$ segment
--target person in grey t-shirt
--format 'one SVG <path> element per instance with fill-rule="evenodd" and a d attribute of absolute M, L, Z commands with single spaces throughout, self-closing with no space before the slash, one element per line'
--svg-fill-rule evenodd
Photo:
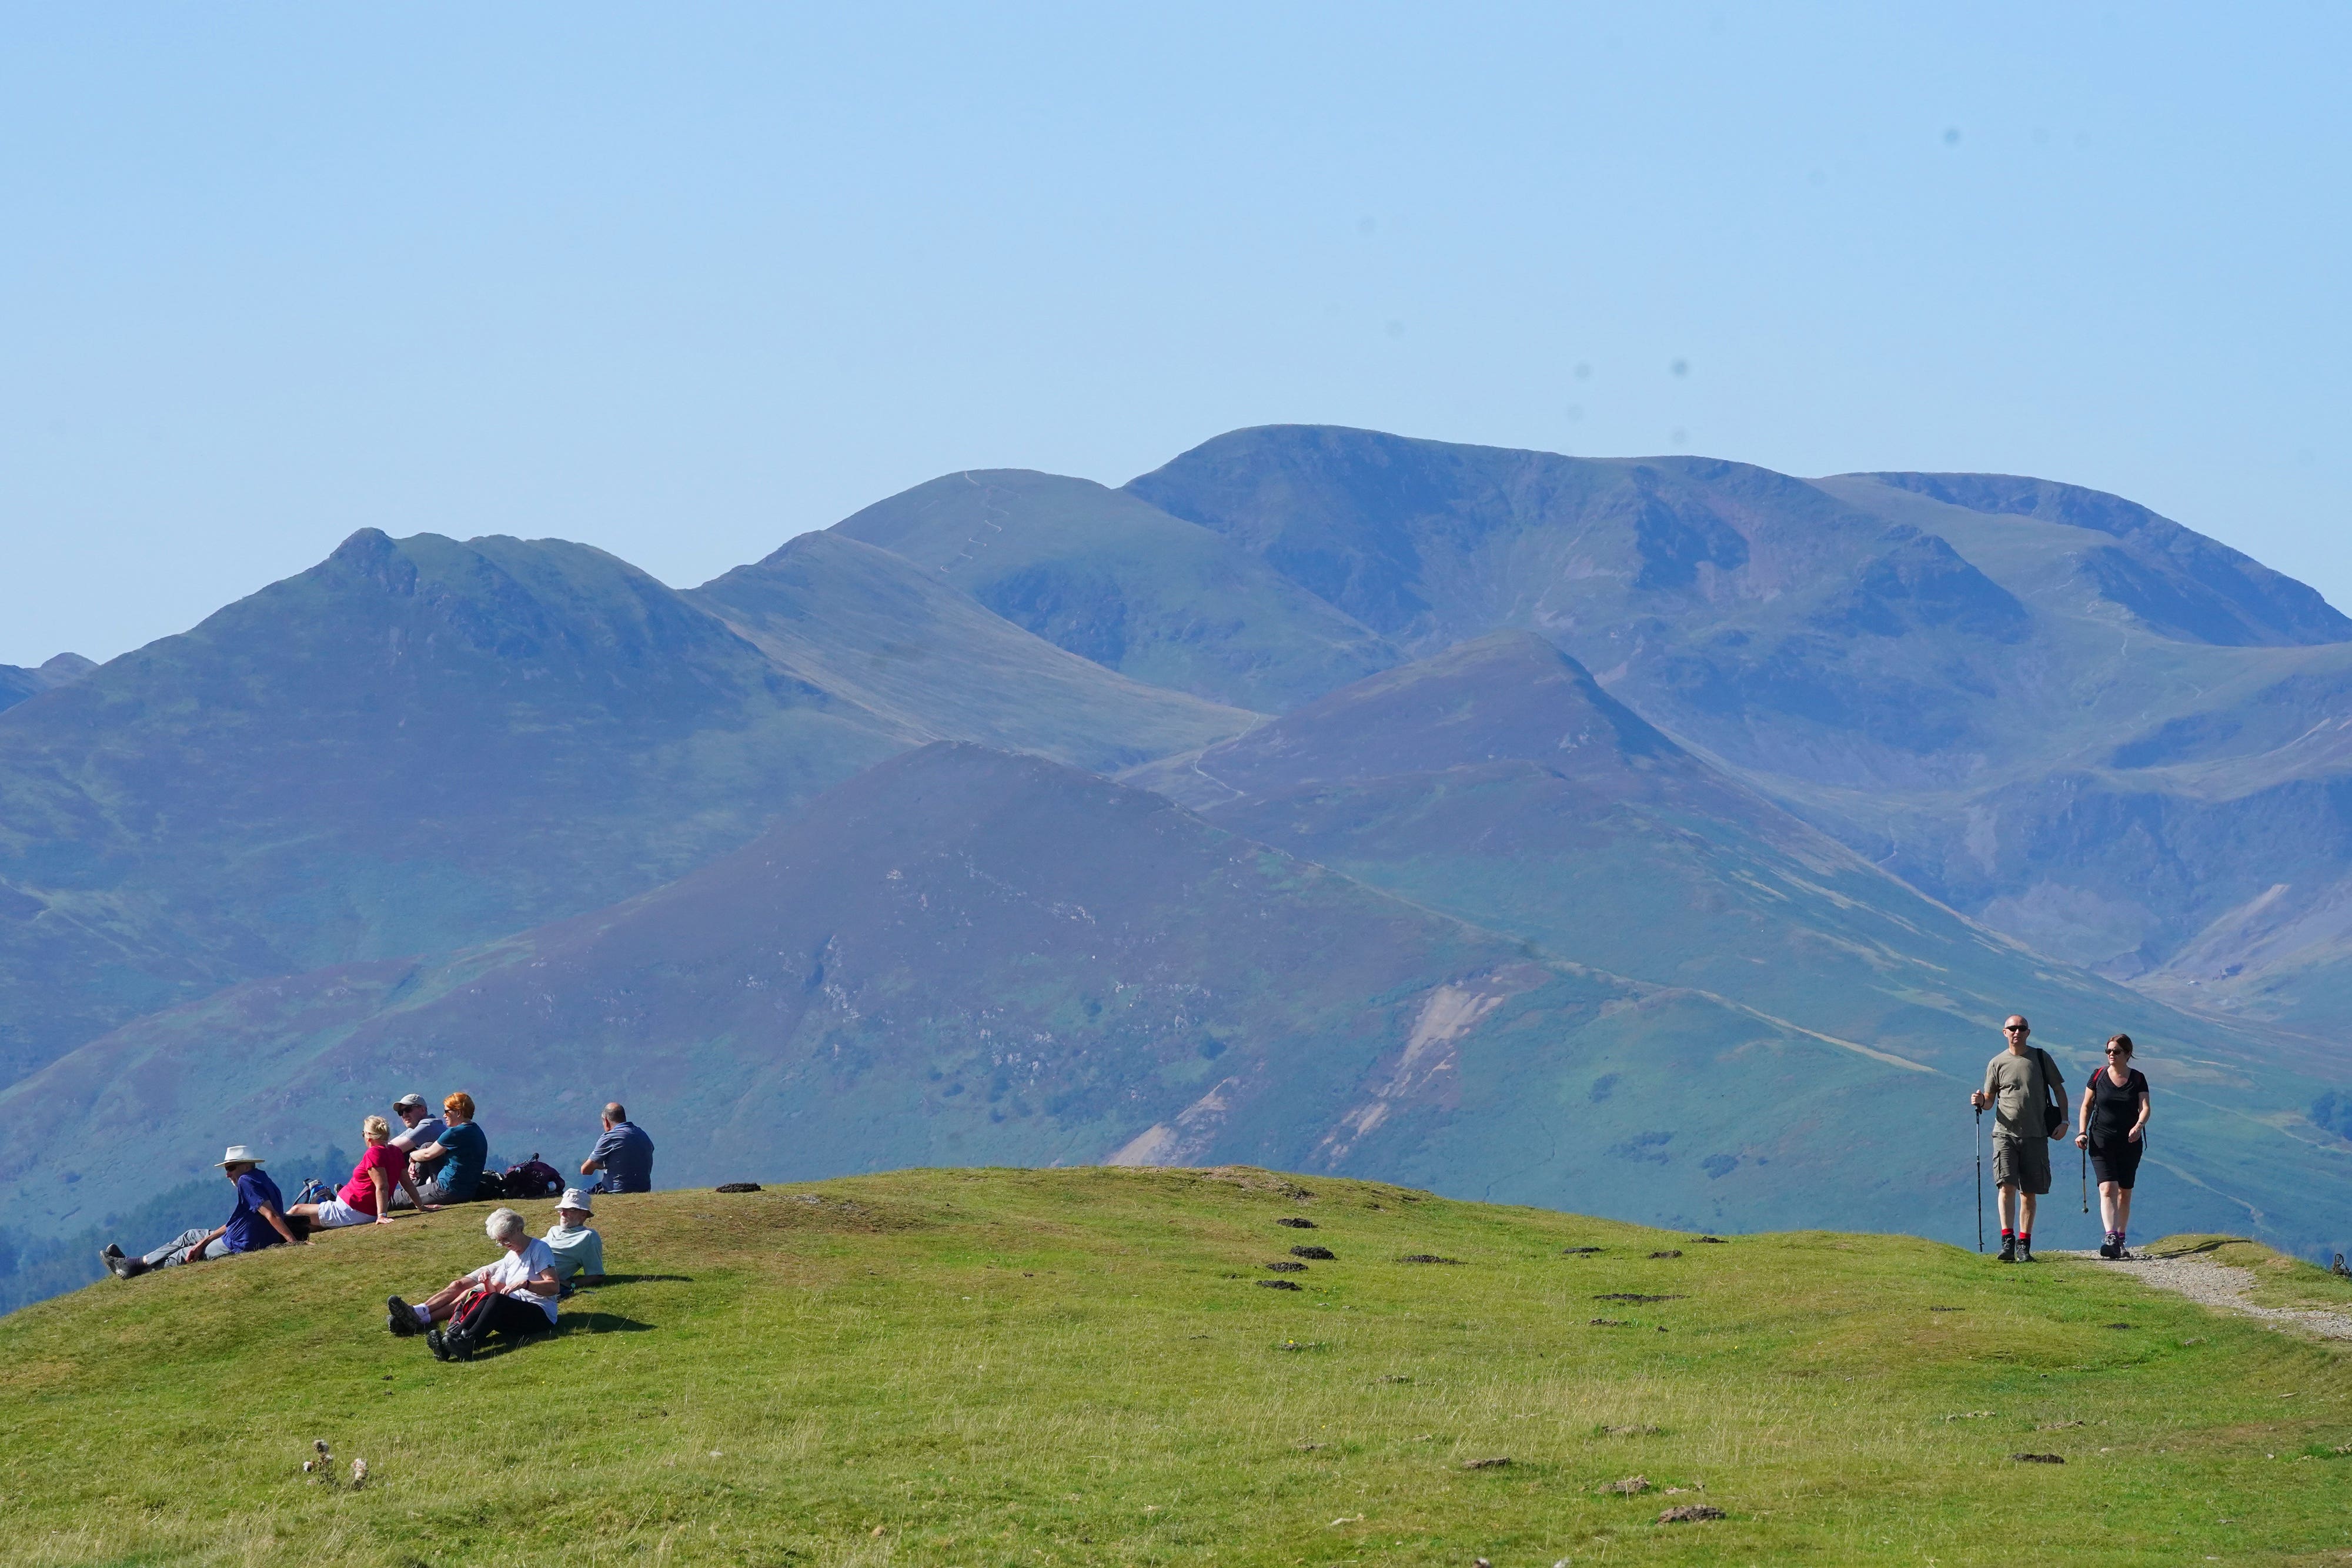
<path fill-rule="evenodd" d="M 1990 1107 L 1996 1112 L 1992 1142 L 1999 1216 L 2001 1228 L 2000 1262 L 2032 1262 L 2032 1233 L 2039 1197 L 2051 1191 L 2051 1177 L 2045 1107 L 2065 1105 L 2065 1085 L 2048 1052 L 2030 1046 L 2031 1027 L 2023 1015 L 2011 1015 L 2002 1025 L 2007 1048 L 1988 1063 L 1983 1087 L 1970 1094 L 1970 1103 L 1979 1112 Z"/>

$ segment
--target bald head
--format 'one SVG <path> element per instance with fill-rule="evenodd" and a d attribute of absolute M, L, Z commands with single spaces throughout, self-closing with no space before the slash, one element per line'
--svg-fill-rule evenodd
<path fill-rule="evenodd" d="M 2003 1030 L 2010 1050 L 2022 1055 L 2031 1033 L 2030 1024 L 2023 1015 L 2011 1015 L 2004 1020 Z"/>
<path fill-rule="evenodd" d="M 609 1126 L 627 1120 L 625 1107 L 620 1102 L 610 1103 L 604 1108 L 603 1116 L 605 1124 Z"/>

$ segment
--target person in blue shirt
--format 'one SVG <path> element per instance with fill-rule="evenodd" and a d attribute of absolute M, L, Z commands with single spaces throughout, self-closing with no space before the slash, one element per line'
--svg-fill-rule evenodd
<path fill-rule="evenodd" d="M 115 1277 L 129 1280 L 156 1269 L 215 1259 L 285 1243 L 311 1244 L 305 1239 L 298 1237 L 287 1219 L 283 1197 L 274 1181 L 260 1167 L 264 1162 L 247 1145 L 230 1145 L 218 1166 L 236 1189 L 236 1204 L 226 1224 L 212 1229 L 194 1228 L 140 1257 L 128 1257 L 112 1242 L 101 1251 L 101 1260 Z"/>
<path fill-rule="evenodd" d="M 628 1120 L 625 1107 L 618 1102 L 608 1103 L 603 1113 L 603 1133 L 589 1156 L 579 1167 L 583 1177 L 602 1170 L 604 1176 L 595 1189 L 609 1193 L 650 1192 L 654 1145 L 648 1134 Z"/>
<path fill-rule="evenodd" d="M 477 1109 L 470 1094 L 461 1091 L 447 1095 L 443 1102 L 447 1124 L 434 1142 L 411 1152 L 410 1168 L 426 1202 L 448 1204 L 473 1201 L 488 1155 L 487 1136 L 474 1121 Z"/>

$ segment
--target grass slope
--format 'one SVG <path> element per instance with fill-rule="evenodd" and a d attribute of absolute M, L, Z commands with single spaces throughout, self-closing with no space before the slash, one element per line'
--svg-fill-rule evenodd
<path fill-rule="evenodd" d="M 2012 1269 L 1917 1239 L 1811 1233 L 1740 1238 L 1722 1246 L 1556 1213 L 1450 1202 L 1386 1186 L 1255 1171 L 911 1171 L 740 1197 L 682 1191 L 607 1202 L 601 1218 L 616 1283 L 574 1299 L 559 1338 L 454 1366 L 381 1331 L 385 1290 L 420 1290 L 485 1257 L 476 1208 L 58 1299 L 0 1323 L 0 1562 L 55 1563 L 1137 1563 L 1897 1562 L 2013 1563 L 2021 1552 L 2085 1564 L 2333 1562 L 2350 1544 L 2352 1385 L 2340 1352 L 2211 1314 L 2079 1262 Z M 310 1484 L 299 1469 L 318 1437 L 372 1472 L 358 1492 Z M 1265 1265 L 1302 1242 L 1334 1251 L 1276 1291 Z M 1661 1525 L 1662 1508 L 1717 1507 L 1717 1522 Z M 2063 1467 L 2014 1463 L 2016 1452 L 2059 1453 Z M 1650 1490 L 1624 1497 L 1601 1489 L 1638 1475 Z"/>

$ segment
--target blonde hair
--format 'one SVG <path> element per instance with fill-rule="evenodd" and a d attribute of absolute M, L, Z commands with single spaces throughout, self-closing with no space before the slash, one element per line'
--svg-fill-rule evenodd
<path fill-rule="evenodd" d="M 448 1116 L 459 1122 L 470 1122 L 473 1118 L 477 1110 L 471 1095 L 462 1091 L 453 1092 L 444 1098 L 443 1108 Z"/>
<path fill-rule="evenodd" d="M 388 1141 L 390 1134 L 388 1120 L 381 1115 L 372 1114 L 362 1120 L 362 1132 L 364 1140 L 372 1145 Z"/>

